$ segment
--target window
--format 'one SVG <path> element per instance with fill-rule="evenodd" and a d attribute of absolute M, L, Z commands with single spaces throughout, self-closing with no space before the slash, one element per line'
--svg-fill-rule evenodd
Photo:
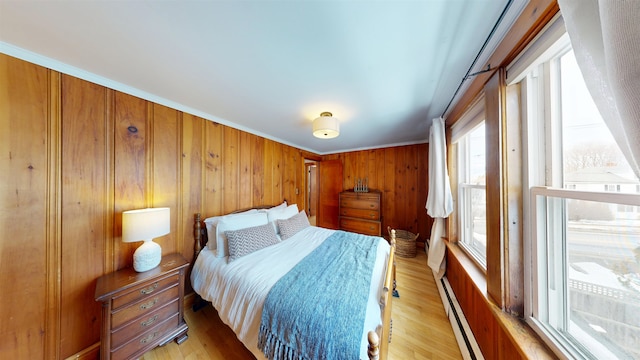
<path fill-rule="evenodd" d="M 459 195 L 460 233 L 460 245 L 486 270 L 486 217 L 485 154 L 485 131 L 484 120 L 479 125 L 458 140 Z"/>
<path fill-rule="evenodd" d="M 620 192 L 620 185 L 618 184 L 605 184 L 604 187 L 605 187 L 604 190 L 610 192 Z"/>
<path fill-rule="evenodd" d="M 637 345 L 640 338 L 640 210 L 639 180 L 631 170 L 589 95 L 566 36 L 558 33 L 560 20 L 548 31 L 555 34 L 543 37 L 519 59 L 511 68 L 515 75 L 507 80 L 510 86 L 520 85 L 522 103 L 524 158 L 526 175 L 523 196 L 525 204 L 525 258 L 528 264 L 525 277 L 528 282 L 525 315 L 532 326 L 561 357 L 583 359 L 640 359 L 640 349 Z"/>

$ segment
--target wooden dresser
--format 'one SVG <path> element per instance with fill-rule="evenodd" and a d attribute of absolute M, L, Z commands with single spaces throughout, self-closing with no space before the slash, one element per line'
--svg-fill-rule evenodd
<path fill-rule="evenodd" d="M 180 254 L 172 254 L 163 257 L 159 266 L 151 270 L 139 273 L 132 269 L 124 269 L 101 277 L 97 280 L 95 299 L 102 302 L 101 359 L 131 359 L 139 357 L 156 346 L 163 345 L 174 339 L 179 343 L 187 339 L 188 326 L 184 320 L 184 294 L 185 272 L 189 264 Z"/>
<path fill-rule="evenodd" d="M 381 192 L 377 191 L 361 192 L 350 191 L 342 191 L 339 196 L 339 215 L 340 229 L 343 230 L 369 235 L 381 236 Z"/>

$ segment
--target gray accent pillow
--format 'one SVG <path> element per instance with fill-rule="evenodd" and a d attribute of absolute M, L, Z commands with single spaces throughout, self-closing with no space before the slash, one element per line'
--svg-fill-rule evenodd
<path fill-rule="evenodd" d="M 310 226 L 308 219 L 304 211 L 300 211 L 299 213 L 295 215 L 288 219 L 282 220 L 277 220 L 277 224 L 280 231 L 280 235 L 282 240 L 284 240 L 291 237 L 303 229 Z"/>
<path fill-rule="evenodd" d="M 274 228 L 270 223 L 262 225 L 231 231 L 226 231 L 225 233 L 228 243 L 229 252 L 228 263 L 236 259 L 256 251 L 275 244 L 280 241 L 277 237 Z"/>

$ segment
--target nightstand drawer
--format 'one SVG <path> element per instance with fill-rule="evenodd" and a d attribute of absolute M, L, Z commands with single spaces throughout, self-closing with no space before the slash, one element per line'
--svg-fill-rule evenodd
<path fill-rule="evenodd" d="M 165 320 L 178 313 L 179 311 L 179 306 L 177 298 L 173 302 L 162 307 L 153 312 L 135 320 L 114 331 L 111 336 L 112 342 L 112 348 L 117 348 L 119 347 L 130 339 L 138 334 L 145 332 L 161 323 Z"/>
<path fill-rule="evenodd" d="M 161 306 L 179 297 L 179 288 L 177 283 L 175 285 L 152 296 L 143 299 L 120 310 L 113 311 L 111 323 L 114 330 L 129 321 L 136 318 L 152 312 Z"/>
<path fill-rule="evenodd" d="M 361 218 L 359 219 L 379 220 L 380 214 L 378 210 L 359 209 L 351 208 L 340 208 L 340 216 L 352 217 Z"/>
<path fill-rule="evenodd" d="M 166 288 L 179 283 L 179 273 L 176 272 L 167 277 L 160 279 L 149 284 L 143 284 L 120 296 L 114 296 L 113 300 L 112 309 L 116 310 L 121 307 L 144 298 L 150 297 L 154 294 L 156 294 Z"/>
<path fill-rule="evenodd" d="M 140 335 L 112 353 L 111 359 L 118 360 L 123 359 L 130 359 L 133 354 L 142 350 L 140 349 L 150 349 L 155 346 L 151 344 L 157 344 L 158 340 L 168 335 L 178 327 L 179 323 L 179 315 L 175 314 L 174 316 L 150 330 Z"/>

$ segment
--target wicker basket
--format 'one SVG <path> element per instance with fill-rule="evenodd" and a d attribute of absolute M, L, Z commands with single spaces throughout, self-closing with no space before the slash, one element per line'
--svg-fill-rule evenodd
<path fill-rule="evenodd" d="M 411 258 L 415 257 L 417 252 L 416 245 L 416 240 L 420 234 L 414 234 L 408 231 L 395 229 L 396 239 L 396 254 L 400 257 L 407 258 Z M 388 227 L 389 238 L 391 238 L 391 234 L 392 228 Z"/>

